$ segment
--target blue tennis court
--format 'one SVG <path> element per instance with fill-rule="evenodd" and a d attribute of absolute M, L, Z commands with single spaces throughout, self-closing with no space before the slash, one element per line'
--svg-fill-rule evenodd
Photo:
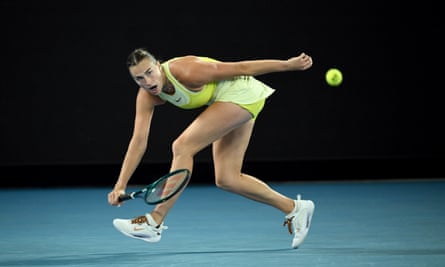
<path fill-rule="evenodd" d="M 445 266 L 445 212 L 442 206 L 445 201 L 445 180 L 436 180 L 320 182 L 271 183 L 272 187 L 291 197 L 300 192 L 304 198 L 313 200 L 316 206 L 311 229 L 305 242 L 298 250 L 290 249 L 291 237 L 283 225 L 284 215 L 271 208 L 218 189 L 211 185 L 190 185 L 164 222 L 170 228 L 164 231 L 161 242 L 153 244 L 126 237 L 113 228 L 112 221 L 115 217 L 128 218 L 143 214 L 152 208 L 140 201 L 132 201 L 119 208 L 109 206 L 105 198 L 110 188 L 102 188 L 0 189 L 0 196 L 0 266 L 208 266 L 392 266 Z"/>

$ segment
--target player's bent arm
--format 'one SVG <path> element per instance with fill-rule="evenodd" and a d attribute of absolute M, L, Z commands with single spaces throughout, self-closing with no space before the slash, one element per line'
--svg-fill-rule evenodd
<path fill-rule="evenodd" d="M 133 133 L 127 149 L 116 185 L 114 190 L 125 190 L 127 184 L 140 162 L 147 148 L 148 139 L 151 121 L 155 106 L 162 103 L 158 97 L 151 95 L 142 89 L 139 89 L 136 101 L 136 112 Z"/>

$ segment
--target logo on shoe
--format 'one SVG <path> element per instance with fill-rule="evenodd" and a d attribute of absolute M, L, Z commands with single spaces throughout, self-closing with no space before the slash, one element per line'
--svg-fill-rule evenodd
<path fill-rule="evenodd" d="M 142 231 L 146 229 L 142 227 L 137 227 L 137 226 L 132 229 L 135 231 Z"/>

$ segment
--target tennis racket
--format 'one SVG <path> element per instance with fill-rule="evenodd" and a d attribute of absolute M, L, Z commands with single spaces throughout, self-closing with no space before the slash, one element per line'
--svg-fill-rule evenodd
<path fill-rule="evenodd" d="M 122 195 L 118 198 L 120 202 L 132 199 L 138 198 L 142 198 L 147 204 L 152 205 L 164 202 L 171 198 L 183 188 L 185 187 L 190 179 L 190 171 L 187 169 L 178 169 L 167 174 L 159 178 L 159 179 L 145 187 L 137 191 L 132 192 L 128 194 Z"/>

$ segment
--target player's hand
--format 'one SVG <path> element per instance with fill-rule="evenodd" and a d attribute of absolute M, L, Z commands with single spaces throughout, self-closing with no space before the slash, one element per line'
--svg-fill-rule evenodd
<path fill-rule="evenodd" d="M 288 59 L 288 63 L 290 64 L 290 68 L 293 70 L 305 70 L 311 67 L 313 63 L 312 58 L 312 57 L 304 53 L 301 53 L 299 56 Z"/>
<path fill-rule="evenodd" d="M 108 195 L 108 203 L 113 206 L 120 206 L 124 203 L 119 201 L 119 196 L 123 195 L 125 194 L 125 190 L 121 189 L 113 189 Z"/>

